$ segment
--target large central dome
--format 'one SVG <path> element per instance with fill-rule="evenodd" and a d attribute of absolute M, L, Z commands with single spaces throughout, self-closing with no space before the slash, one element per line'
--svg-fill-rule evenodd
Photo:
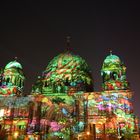
<path fill-rule="evenodd" d="M 89 67 L 84 59 L 77 55 L 76 55 L 69 51 L 67 51 L 65 52 L 60 54 L 52 59 L 48 65 L 43 73 L 42 77 L 43 87 L 43 92 L 49 93 L 47 92 L 59 93 L 64 92 L 62 93 L 71 92 L 80 92 L 93 91 L 93 82 L 91 74 Z"/>
<path fill-rule="evenodd" d="M 55 76 L 57 75 L 54 74 L 60 74 L 55 77 L 55 80 L 58 80 L 62 78 L 66 78 L 66 79 L 70 80 L 75 77 L 76 79 L 76 76 L 77 72 L 84 72 L 84 74 L 90 73 L 89 72 L 89 68 L 87 64 L 84 59 L 83 60 L 80 56 L 76 55 L 75 55 L 71 52 L 67 51 L 67 52 L 62 53 L 57 56 L 51 61 L 50 62 L 45 71 L 45 73 L 47 72 L 46 78 L 48 77 L 52 78 L 53 81 L 53 76 Z M 79 75 L 81 73 L 77 74 Z M 60 77 L 61 74 L 62 77 Z M 51 77 L 50 75 L 51 72 Z M 86 80 L 85 78 L 84 80 Z M 90 78 L 89 80 L 91 80 Z"/>

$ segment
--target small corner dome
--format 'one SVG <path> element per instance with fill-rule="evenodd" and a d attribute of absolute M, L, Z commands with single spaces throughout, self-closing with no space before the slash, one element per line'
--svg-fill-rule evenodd
<path fill-rule="evenodd" d="M 105 58 L 104 62 L 105 64 L 110 63 L 121 63 L 121 62 L 120 58 L 116 55 L 113 55 L 111 54 Z"/>
<path fill-rule="evenodd" d="M 10 62 L 5 66 L 5 70 L 6 69 L 14 68 L 23 69 L 21 64 L 15 60 Z"/>
<path fill-rule="evenodd" d="M 102 71 L 116 71 L 117 69 L 117 71 L 121 69 L 122 69 L 122 64 L 123 64 L 119 57 L 116 55 L 112 54 L 112 53 L 111 51 L 110 55 L 107 56 L 104 61 L 102 67 Z"/>

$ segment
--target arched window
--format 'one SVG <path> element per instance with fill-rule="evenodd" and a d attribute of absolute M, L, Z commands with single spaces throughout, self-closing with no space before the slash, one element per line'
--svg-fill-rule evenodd
<path fill-rule="evenodd" d="M 10 79 L 9 76 L 6 80 L 6 84 L 7 86 L 10 81 Z"/>
<path fill-rule="evenodd" d="M 19 87 L 22 87 L 22 80 L 20 79 L 19 83 Z"/>

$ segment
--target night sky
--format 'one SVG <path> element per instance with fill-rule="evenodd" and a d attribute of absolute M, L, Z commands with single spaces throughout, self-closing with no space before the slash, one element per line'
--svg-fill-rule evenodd
<path fill-rule="evenodd" d="M 39 2 L 29 1 L 6 1 L 0 4 L 0 57 L 1 55 L 0 66 L 2 69 L 9 61 L 13 60 L 16 55 L 19 61 L 23 66 L 26 77 L 25 92 L 30 93 L 31 86 L 36 80 L 38 75 L 40 75 L 52 58 L 62 52 L 66 49 L 66 36 L 71 35 L 71 50 L 85 59 L 91 68 L 94 80 L 95 91 L 101 91 L 101 80 L 100 71 L 103 61 L 108 54 L 110 49 L 112 50 L 114 54 L 118 55 L 127 67 L 127 78 L 131 85 L 131 88 L 134 92 L 134 107 L 136 114 L 140 116 L 140 112 L 139 108 L 140 104 L 140 75 L 139 77 L 140 68 L 140 3 L 132 1 L 128 2 L 129 1 L 124 2 L 116 0 L 108 1 L 95 0 L 87 1 L 67 1 L 69 0 L 61 1 L 38 1 Z"/>

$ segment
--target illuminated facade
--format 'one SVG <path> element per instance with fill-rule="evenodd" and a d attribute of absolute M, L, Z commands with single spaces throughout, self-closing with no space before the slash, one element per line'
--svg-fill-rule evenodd
<path fill-rule="evenodd" d="M 133 93 L 130 89 L 129 84 L 126 78 L 126 68 L 118 56 L 114 55 L 110 52 L 109 56 L 105 57 L 101 71 L 101 75 L 103 80 L 102 85 L 102 92 L 95 92 L 93 86 L 94 81 L 92 77 L 90 69 L 85 60 L 69 51 L 60 54 L 51 61 L 33 86 L 32 89 L 31 94 L 27 96 L 24 95 L 23 89 L 25 77 L 23 73 L 21 64 L 15 60 L 7 64 L 5 68 L 1 70 L 0 81 L 1 88 L 0 89 L 0 121 L 1 131 L 5 132 L 6 136 L 8 133 L 8 140 L 20 138 L 21 139 L 30 139 L 34 137 L 37 139 L 47 140 L 58 139 L 68 140 L 77 139 L 79 140 L 84 139 L 91 139 L 114 140 L 123 138 L 124 139 L 131 139 L 138 140 L 138 119 L 134 114 L 132 102 Z"/>

